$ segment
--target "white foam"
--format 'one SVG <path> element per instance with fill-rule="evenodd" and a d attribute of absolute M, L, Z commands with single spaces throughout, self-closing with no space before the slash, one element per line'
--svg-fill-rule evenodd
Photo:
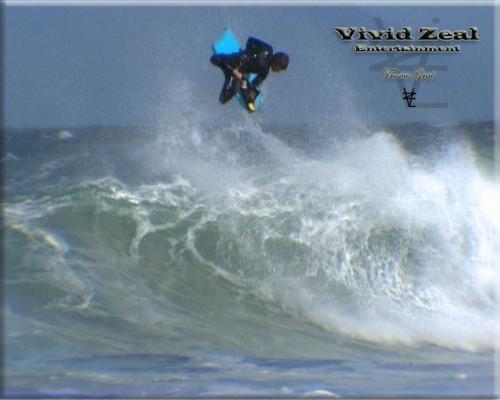
<path fill-rule="evenodd" d="M 57 132 L 57 138 L 61 140 L 66 140 L 74 138 L 74 134 L 71 131 L 67 130 L 61 130 Z"/>
<path fill-rule="evenodd" d="M 492 348 L 494 337 L 494 296 L 489 286 L 498 279 L 497 267 L 500 263 L 500 230 L 497 219 L 500 190 L 488 178 L 484 177 L 468 155 L 469 149 L 453 149 L 450 156 L 431 166 L 417 162 L 387 133 L 379 133 L 369 138 L 352 140 L 335 159 L 300 164 L 297 169 L 292 166 L 282 173 L 281 179 L 255 183 L 250 190 L 229 192 L 228 202 L 233 213 L 240 216 L 234 235 L 244 232 L 246 221 L 251 221 L 251 246 L 239 243 L 242 252 L 248 252 L 249 265 L 268 268 L 267 279 L 254 281 L 264 296 L 292 311 L 327 329 L 373 342 L 412 345 L 430 344 L 473 351 Z M 299 276 L 294 265 L 279 265 L 281 259 L 266 253 L 266 244 L 271 237 L 306 247 L 306 257 Z M 286 218 L 296 218 L 301 223 L 286 232 L 277 230 Z M 259 275 L 250 269 L 241 273 L 249 279 Z"/>

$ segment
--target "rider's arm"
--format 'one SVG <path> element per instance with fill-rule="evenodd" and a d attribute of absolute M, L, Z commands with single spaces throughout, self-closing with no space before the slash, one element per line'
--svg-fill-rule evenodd
<path fill-rule="evenodd" d="M 242 89 L 247 89 L 248 85 L 246 78 L 242 72 L 238 71 L 238 69 L 234 69 L 232 72 L 233 76 L 237 79 L 241 80 L 242 81 L 241 84 Z"/>

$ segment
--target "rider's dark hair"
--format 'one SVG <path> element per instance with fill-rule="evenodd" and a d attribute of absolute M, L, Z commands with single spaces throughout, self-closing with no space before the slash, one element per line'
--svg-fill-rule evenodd
<path fill-rule="evenodd" d="M 289 57 L 286 53 L 280 52 L 274 54 L 271 60 L 271 64 L 274 69 L 281 70 L 286 70 L 289 62 Z"/>

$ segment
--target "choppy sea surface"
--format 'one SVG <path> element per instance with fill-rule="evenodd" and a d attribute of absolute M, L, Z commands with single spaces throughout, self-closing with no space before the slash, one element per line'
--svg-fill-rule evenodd
<path fill-rule="evenodd" d="M 220 127 L 184 122 L 161 129 L 125 129 L 21 130 L 5 132 L 4 183 L 4 305 L 5 395 L 10 397 L 273 396 L 495 396 L 494 336 L 495 332 L 495 287 L 499 281 L 500 251 L 500 186 L 493 176 L 493 126 L 487 123 L 443 126 L 411 125 L 343 135 L 301 127 L 263 128 L 250 119 L 240 124 Z"/>

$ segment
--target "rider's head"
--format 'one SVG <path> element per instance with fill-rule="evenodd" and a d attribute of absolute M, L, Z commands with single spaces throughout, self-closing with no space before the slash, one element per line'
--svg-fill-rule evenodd
<path fill-rule="evenodd" d="M 278 72 L 284 70 L 286 70 L 289 62 L 289 58 L 287 54 L 282 52 L 278 52 L 273 55 L 271 61 L 271 68 L 273 72 Z"/>

